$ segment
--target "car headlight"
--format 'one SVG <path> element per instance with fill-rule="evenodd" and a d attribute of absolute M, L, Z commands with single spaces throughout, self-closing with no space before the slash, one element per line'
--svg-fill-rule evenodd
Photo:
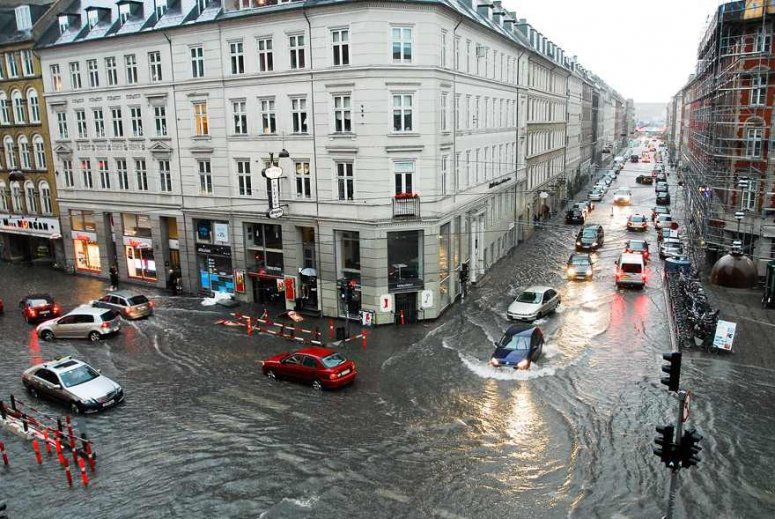
<path fill-rule="evenodd" d="M 530 361 L 526 358 L 521 360 L 520 360 L 518 364 L 517 365 L 517 369 L 526 369 L 529 367 L 530 363 Z"/>
<path fill-rule="evenodd" d="M 573 267 L 569 267 L 567 270 L 567 274 L 571 276 L 574 276 L 576 273 L 575 269 Z"/>
<path fill-rule="evenodd" d="M 81 400 L 81 403 L 85 405 L 92 405 L 97 404 L 97 401 L 95 400 L 96 399 L 91 398 L 87 399 Z"/>
<path fill-rule="evenodd" d="M 498 359 L 494 358 L 491 358 L 490 363 L 490 364 L 494 366 L 498 366 L 500 364 Z"/>
<path fill-rule="evenodd" d="M 581 241 L 577 241 L 576 244 L 576 245 L 580 246 L 582 244 Z"/>
<path fill-rule="evenodd" d="M 593 246 L 598 246 L 598 242 L 596 241 L 594 242 L 593 242 L 592 246 L 595 247 Z"/>

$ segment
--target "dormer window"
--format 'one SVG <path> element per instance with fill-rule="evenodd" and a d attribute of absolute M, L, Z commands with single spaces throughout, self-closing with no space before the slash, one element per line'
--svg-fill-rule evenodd
<path fill-rule="evenodd" d="M 197 4 L 198 12 L 201 14 L 207 7 L 209 0 L 197 0 Z"/>
<path fill-rule="evenodd" d="M 87 15 L 88 25 L 90 29 L 94 28 L 99 22 L 99 13 L 100 12 L 95 9 L 91 9 L 93 10 L 89 10 Z"/>
<path fill-rule="evenodd" d="M 15 8 L 16 24 L 18 31 L 26 31 L 32 28 L 30 9 L 28 5 L 22 5 Z"/>
<path fill-rule="evenodd" d="M 157 19 L 161 19 L 167 11 L 168 7 L 167 2 L 167 0 L 155 0 L 156 5 L 155 7 L 155 11 L 157 18 Z"/>
<path fill-rule="evenodd" d="M 69 17 L 66 15 L 60 15 L 58 18 L 59 27 L 60 35 L 63 35 L 68 31 L 69 27 Z"/>
<path fill-rule="evenodd" d="M 120 4 L 119 7 L 119 20 L 121 25 L 125 24 L 129 18 L 131 13 L 129 4 Z"/>

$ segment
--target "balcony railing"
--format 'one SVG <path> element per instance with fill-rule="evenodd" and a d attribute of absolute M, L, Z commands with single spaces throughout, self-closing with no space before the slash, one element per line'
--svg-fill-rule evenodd
<path fill-rule="evenodd" d="M 420 198 L 416 195 L 404 195 L 406 196 L 396 195 L 393 199 L 393 218 L 409 219 L 418 218 L 420 217 Z"/>

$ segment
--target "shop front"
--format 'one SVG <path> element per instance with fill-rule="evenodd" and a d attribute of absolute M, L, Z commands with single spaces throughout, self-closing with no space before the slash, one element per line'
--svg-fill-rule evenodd
<path fill-rule="evenodd" d="M 194 220 L 196 247 L 196 258 L 199 275 L 199 282 L 202 289 L 214 292 L 220 292 L 235 293 L 234 271 L 232 264 L 232 251 L 229 240 L 229 226 L 227 222 L 207 220 Z"/>
<path fill-rule="evenodd" d="M 253 301 L 261 304 L 284 309 L 286 296 L 286 286 L 284 274 L 284 261 L 282 227 L 276 224 L 246 223 L 244 229 L 246 256 L 246 263 L 248 274 L 252 281 L 252 289 Z"/>
<path fill-rule="evenodd" d="M 338 306 L 340 315 L 354 318 L 358 318 L 362 305 L 361 272 L 360 237 L 360 233 L 356 231 L 335 231 L 337 242 L 337 262 L 339 298 L 340 303 Z"/>
<path fill-rule="evenodd" d="M 154 257 L 153 244 L 152 239 L 139 237 L 123 236 L 123 242 L 127 267 L 128 277 L 132 279 L 155 282 L 157 279 L 157 269 Z"/>
<path fill-rule="evenodd" d="M 34 263 L 54 263 L 56 259 L 56 241 L 61 239 L 60 228 L 58 220 L 54 218 L 24 216 L 2 215 L 0 219 L 0 258 L 12 261 L 16 260 L 27 261 Z M 61 249 L 61 240 L 59 244 Z"/>
<path fill-rule="evenodd" d="M 99 273 L 101 270 L 101 252 L 96 230 L 95 216 L 93 211 L 70 210 L 71 235 L 73 247 L 74 268 L 78 271 L 92 273 Z"/>
<path fill-rule="evenodd" d="M 423 290 L 424 286 L 423 259 L 423 232 L 418 230 L 387 232 L 388 261 L 387 272 L 389 291 L 394 294 L 395 305 L 395 319 L 397 323 L 409 323 L 418 321 L 418 292 Z"/>

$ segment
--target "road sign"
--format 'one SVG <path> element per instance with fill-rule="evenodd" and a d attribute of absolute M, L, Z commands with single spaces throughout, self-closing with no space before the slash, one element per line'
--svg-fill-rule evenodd
<path fill-rule="evenodd" d="M 267 216 L 270 218 L 278 218 L 283 216 L 284 212 L 283 208 L 281 207 L 274 207 L 267 212 Z"/>
<path fill-rule="evenodd" d="M 690 415 L 690 407 L 692 396 L 692 392 L 687 390 L 687 393 L 684 402 L 682 414 L 682 422 L 685 423 Z"/>

